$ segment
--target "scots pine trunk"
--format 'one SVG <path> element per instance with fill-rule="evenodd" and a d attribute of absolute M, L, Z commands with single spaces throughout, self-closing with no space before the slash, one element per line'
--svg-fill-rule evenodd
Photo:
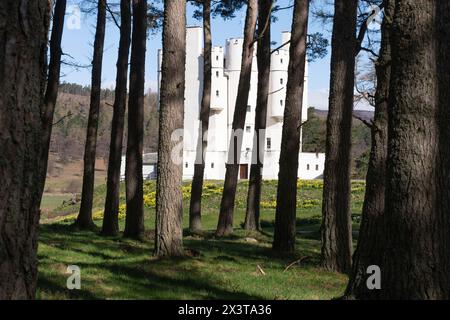
<path fill-rule="evenodd" d="M 61 56 L 62 54 L 61 44 L 63 32 L 67 0 L 57 0 L 55 5 L 50 42 L 50 61 L 48 69 L 48 73 L 47 84 L 41 113 L 43 130 L 42 133 L 42 151 L 40 161 L 42 179 L 41 192 L 43 192 L 46 178 L 48 159 L 55 107 L 58 94 L 58 90 L 60 79 Z"/>
<path fill-rule="evenodd" d="M 48 30 L 50 9 L 48 0 L 1 0 L 0 5 L 0 151 L 0 174 L 2 181 L 0 189 L 0 299 L 34 299 L 37 280 L 37 244 L 39 221 L 42 178 L 40 164 L 42 148 L 41 138 L 43 133 L 40 108 L 43 104 L 46 75 L 47 34 Z"/>
<path fill-rule="evenodd" d="M 296 225 L 296 206 L 297 190 L 298 160 L 300 148 L 301 117 L 303 105 L 303 99 L 306 57 L 306 47 L 308 23 L 309 4 L 309 0 L 295 0 L 294 13 L 292 25 L 290 51 L 290 58 L 288 70 L 288 77 L 284 115 L 278 180 L 277 197 L 273 250 L 284 253 L 292 253 L 295 249 Z"/>
<path fill-rule="evenodd" d="M 110 147 L 108 167 L 107 188 L 102 229 L 102 235 L 113 236 L 119 234 L 119 224 L 118 220 L 120 199 L 120 173 L 123 143 L 124 123 L 126 105 L 127 93 L 128 64 L 131 36 L 131 15 L 130 0 L 121 0 L 120 7 L 121 5 L 120 14 L 121 18 L 120 31 L 120 38 L 118 55 L 115 94 L 115 98 L 113 106 L 113 115 L 111 133 Z"/>
<path fill-rule="evenodd" d="M 250 0 L 248 1 L 244 33 L 241 68 L 236 101 L 233 119 L 232 128 L 233 132 L 237 135 L 242 135 L 245 124 L 250 86 L 254 48 L 254 41 L 258 11 L 258 0 Z M 224 188 L 221 201 L 219 218 L 216 233 L 217 236 L 224 236 L 233 233 L 233 217 L 238 177 L 242 143 L 242 136 L 236 139 L 233 133 L 230 140 L 224 185 Z"/>
<path fill-rule="evenodd" d="M 96 150 L 98 125 L 101 94 L 101 82 L 102 66 L 106 18 L 106 0 L 98 0 L 98 6 L 97 21 L 94 45 L 94 51 L 92 65 L 91 94 L 90 101 L 90 106 L 84 156 L 84 168 L 82 192 L 80 210 L 75 225 L 78 228 L 83 230 L 88 229 L 93 229 L 95 226 L 92 219 L 92 207 L 94 187 L 95 170 Z"/>
<path fill-rule="evenodd" d="M 186 0 L 180 0 L 164 1 L 163 49 L 161 89 L 160 94 L 160 118 L 158 152 L 158 170 L 156 204 L 156 219 L 155 256 L 178 256 L 183 255 L 182 228 L 182 218 L 183 212 L 182 203 L 183 199 L 182 190 L 182 152 L 172 155 L 178 144 L 182 143 L 182 139 L 172 139 L 172 134 L 176 135 L 175 130 L 183 130 L 186 48 Z"/>
<path fill-rule="evenodd" d="M 258 30 L 258 44 L 257 53 L 258 75 L 257 103 L 255 113 L 255 135 L 250 173 L 249 186 L 247 198 L 247 207 L 244 228 L 247 230 L 260 230 L 260 204 L 261 194 L 262 174 L 264 159 L 264 149 L 268 99 L 269 91 L 270 70 L 271 60 L 271 13 L 273 4 L 271 0 L 259 0 Z"/>
<path fill-rule="evenodd" d="M 137 239 L 142 239 L 144 231 L 144 215 L 143 192 L 143 174 L 142 170 L 143 162 L 143 141 L 144 101 L 145 65 L 146 42 L 147 36 L 147 0 L 137 0 L 133 2 L 133 28 L 130 71 L 130 84 L 128 120 L 128 139 L 127 143 L 125 180 L 126 184 L 126 216 L 124 236 Z"/>
<path fill-rule="evenodd" d="M 382 299 L 450 299 L 450 294 L 450 251 L 449 247 L 450 175 L 450 151 L 448 147 L 450 136 L 450 110 L 447 105 L 450 98 L 450 65 L 449 61 L 450 39 L 449 29 L 450 13 L 450 5 L 449 1 L 429 0 L 397 0 L 395 10 L 392 33 L 392 68 L 388 110 L 389 114 L 387 176 L 383 236 L 379 238 L 379 247 L 382 252 L 381 267 L 381 289 L 373 293 L 366 293 L 360 297 L 374 297 Z"/>
<path fill-rule="evenodd" d="M 329 107 L 327 122 L 326 157 L 324 175 L 322 237 L 322 264 L 326 269 L 346 273 L 350 272 L 351 268 L 352 245 L 350 199 L 350 191 L 351 185 L 350 180 L 351 134 L 354 92 L 355 65 L 356 39 L 357 0 L 346 0 L 344 1 L 335 1 L 335 8 L 332 38 L 331 73 Z"/>
<path fill-rule="evenodd" d="M 380 55 L 376 64 L 377 88 L 375 96 L 375 112 L 372 127 L 372 143 L 366 182 L 366 191 L 362 214 L 362 220 L 359 233 L 358 242 L 353 258 L 353 266 L 345 296 L 349 298 L 368 298 L 377 291 L 369 291 L 366 284 L 367 278 L 367 268 L 372 265 L 380 265 L 384 249 L 379 246 L 384 236 L 383 220 L 385 211 L 386 168 L 388 141 L 388 106 L 391 69 L 391 36 L 392 22 L 395 6 L 395 0 L 384 0 L 385 11 L 381 39 Z"/>
<path fill-rule="evenodd" d="M 205 165 L 205 157 L 207 149 L 207 136 L 204 134 L 208 133 L 210 112 L 212 64 L 211 60 L 212 48 L 211 23 L 211 0 L 203 0 L 203 21 L 204 43 L 204 52 L 203 56 L 204 62 L 203 89 L 200 115 L 201 127 L 202 129 L 200 133 L 199 138 L 196 163 L 194 167 L 194 174 L 192 182 L 191 193 L 189 216 L 189 230 L 194 233 L 199 231 L 202 229 L 201 220 L 201 203 Z"/>

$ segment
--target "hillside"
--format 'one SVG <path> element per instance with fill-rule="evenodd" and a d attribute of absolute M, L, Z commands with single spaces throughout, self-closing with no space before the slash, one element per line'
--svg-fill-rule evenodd
<path fill-rule="evenodd" d="M 58 97 L 54 120 L 54 125 L 51 142 L 50 151 L 57 159 L 63 163 L 67 163 L 71 161 L 83 159 L 86 130 L 89 112 L 90 89 L 74 84 L 62 84 L 60 90 Z M 97 156 L 101 158 L 107 158 L 109 146 L 111 123 L 113 112 L 112 106 L 114 99 L 114 92 L 110 90 L 102 90 L 102 98 L 100 110 L 97 147 Z M 157 95 L 154 93 L 147 93 L 144 102 L 145 103 L 144 128 L 145 132 L 144 139 L 144 151 L 149 152 L 156 151 L 158 127 Z M 124 152 L 126 148 L 127 121 L 125 120 Z"/>
<path fill-rule="evenodd" d="M 89 88 L 74 84 L 64 83 L 61 87 L 54 118 L 55 123 L 51 141 L 50 154 L 46 192 L 55 194 L 64 193 L 77 193 L 81 191 L 84 145 L 89 109 L 90 92 Z M 105 182 L 110 136 L 111 123 L 113 112 L 112 106 L 114 99 L 114 91 L 103 89 L 98 132 L 96 173 L 96 182 L 100 184 Z M 309 120 L 303 127 L 303 152 L 325 152 L 326 126 L 327 111 L 309 108 Z M 370 144 L 370 130 L 360 121 L 355 119 L 353 131 L 353 178 L 364 179 L 366 171 Z M 145 100 L 145 121 L 144 152 L 155 152 L 157 147 L 158 125 L 157 97 L 155 93 L 147 93 Z M 373 113 L 366 111 L 355 111 L 357 116 L 366 120 L 371 119 Z M 125 153 L 126 141 L 125 136 L 123 153 Z"/>
<path fill-rule="evenodd" d="M 352 178 L 357 179 L 365 179 L 370 152 L 371 138 L 371 134 L 370 130 L 363 122 L 357 119 L 362 119 L 369 122 L 373 117 L 373 111 L 354 110 L 355 118 L 353 122 L 352 137 Z M 311 108 L 308 109 L 308 122 L 303 125 L 303 152 L 319 152 L 324 153 L 326 144 L 326 122 L 328 111 Z"/>
<path fill-rule="evenodd" d="M 56 195 L 81 192 L 83 168 L 83 159 L 85 143 L 87 122 L 89 113 L 90 89 L 76 84 L 63 83 L 60 88 L 56 107 L 52 134 L 45 192 Z M 102 89 L 102 97 L 99 121 L 97 147 L 96 176 L 96 185 L 105 184 L 108 158 L 111 127 L 113 112 L 114 91 Z M 156 151 L 157 145 L 158 126 L 157 95 L 149 92 L 145 97 L 144 140 L 144 152 L 151 152 Z M 125 119 L 125 133 L 123 154 L 126 150 L 127 121 Z M 49 203 L 47 207 L 51 208 L 53 204 Z"/>

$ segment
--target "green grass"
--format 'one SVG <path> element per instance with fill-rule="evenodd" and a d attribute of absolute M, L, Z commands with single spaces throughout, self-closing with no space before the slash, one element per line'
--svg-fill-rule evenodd
<path fill-rule="evenodd" d="M 263 233 L 248 233 L 240 227 L 244 219 L 247 182 L 240 182 L 238 188 L 235 215 L 235 234 L 225 239 L 215 239 L 212 235 L 217 223 L 217 218 L 221 192 L 210 192 L 203 200 L 203 225 L 206 232 L 200 237 L 185 236 L 184 243 L 188 254 L 185 258 L 169 259 L 156 259 L 152 257 L 154 228 L 154 208 L 146 208 L 145 223 L 147 230 L 145 241 L 140 242 L 119 238 L 105 238 L 91 232 L 80 232 L 72 229 L 71 220 L 42 224 L 38 251 L 39 265 L 38 298 L 43 299 L 331 299 L 342 294 L 348 278 L 344 275 L 325 271 L 319 267 L 320 246 L 319 235 L 321 201 L 312 201 L 313 205 L 300 207 L 298 211 L 298 223 L 297 252 L 291 256 L 277 256 L 270 250 L 273 232 L 274 209 L 268 208 L 262 210 Z M 66 290 L 66 267 L 73 264 L 81 268 L 81 290 Z M 355 181 L 352 192 L 354 223 L 356 230 L 364 194 L 363 184 Z M 321 199 L 322 188 L 313 185 L 300 188 L 298 199 Z M 262 200 L 269 202 L 276 198 L 276 182 L 269 181 L 264 183 Z M 94 204 L 95 210 L 101 210 L 103 206 L 105 186 L 96 188 Z M 61 214 L 76 212 L 77 206 L 56 208 L 55 212 Z M 187 227 L 188 195 L 185 191 L 184 211 L 185 215 L 184 226 Z M 285 271 L 287 265 L 301 258 L 304 260 Z M 222 182 L 209 182 L 213 189 L 221 187 Z M 154 191 L 154 182 L 147 185 L 147 191 Z M 256 243 L 247 241 L 247 237 L 258 239 Z M 264 271 L 265 275 L 258 271 L 258 265 Z M 100 225 L 101 220 L 95 222 Z"/>
<path fill-rule="evenodd" d="M 70 200 L 70 195 L 66 194 L 45 194 L 42 199 L 41 208 L 42 209 L 48 211 L 52 211 L 56 209 L 58 207 L 65 201 Z"/>

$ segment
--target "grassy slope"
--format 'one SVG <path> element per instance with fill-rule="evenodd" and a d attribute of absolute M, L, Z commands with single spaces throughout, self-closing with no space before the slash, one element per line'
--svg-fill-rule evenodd
<path fill-rule="evenodd" d="M 235 219 L 236 234 L 226 239 L 214 239 L 211 234 L 215 228 L 220 200 L 220 182 L 212 182 L 211 192 L 203 200 L 203 224 L 207 232 L 201 237 L 186 236 L 185 244 L 190 256 L 173 260 L 157 260 L 152 257 L 154 220 L 154 209 L 146 208 L 147 241 L 139 242 L 117 238 L 104 238 L 89 232 L 76 232 L 70 226 L 72 217 L 68 216 L 65 221 L 46 223 L 42 225 L 39 247 L 39 269 L 38 298 L 43 299 L 199 299 L 329 299 L 340 295 L 345 288 L 346 276 L 325 271 L 318 266 L 320 252 L 319 229 L 321 209 L 320 205 L 321 187 L 314 183 L 301 187 L 298 200 L 309 199 L 311 204 L 302 205 L 298 212 L 298 226 L 297 251 L 295 255 L 287 257 L 274 256 L 270 249 L 273 229 L 274 209 L 266 208 L 262 211 L 263 233 L 248 234 L 240 227 L 244 219 L 247 183 L 239 183 Z M 66 290 L 66 267 L 72 264 L 79 265 L 82 275 L 82 290 Z M 362 183 L 355 183 L 353 189 L 353 211 L 356 222 L 361 209 L 364 191 Z M 263 202 L 268 203 L 276 198 L 276 182 L 265 182 L 263 189 Z M 95 206 L 97 211 L 103 208 L 105 186 L 96 188 Z M 76 207 L 57 208 L 58 213 L 76 212 Z M 185 191 L 185 228 L 187 223 L 188 195 Z M 284 271 L 289 263 L 305 257 L 301 262 Z M 258 243 L 248 242 L 246 237 L 256 238 Z M 154 191 L 154 184 L 149 184 L 147 191 Z M 265 276 L 258 271 L 258 265 L 264 270 Z"/>

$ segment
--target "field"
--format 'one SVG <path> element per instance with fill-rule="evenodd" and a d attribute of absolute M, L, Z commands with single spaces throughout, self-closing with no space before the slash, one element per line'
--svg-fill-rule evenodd
<path fill-rule="evenodd" d="M 78 205 L 62 204 L 43 214 L 38 254 L 39 266 L 38 299 L 281 299 L 329 299 L 337 297 L 343 293 L 348 278 L 344 275 L 325 271 L 319 267 L 320 247 L 320 233 L 322 181 L 299 181 L 297 253 L 290 256 L 276 256 L 270 249 L 272 240 L 276 198 L 276 181 L 265 181 L 263 187 L 261 224 L 263 229 L 262 233 L 248 233 L 242 229 L 245 213 L 247 182 L 239 182 L 235 214 L 235 234 L 224 239 L 217 239 L 212 235 L 216 226 L 221 194 L 222 182 L 210 181 L 205 184 L 202 218 L 205 233 L 201 236 L 191 236 L 185 231 L 186 257 L 175 259 L 155 259 L 152 255 L 154 232 L 154 182 L 147 182 L 145 186 L 145 211 L 146 239 L 140 242 L 119 238 L 104 238 L 92 232 L 76 232 L 71 226 L 78 210 Z M 352 209 L 356 237 L 364 193 L 364 182 L 354 181 L 352 185 Z M 66 290 L 66 269 L 69 264 L 81 267 L 81 290 Z M 94 216 L 96 222 L 100 227 L 106 186 L 100 185 L 95 189 Z M 183 186 L 184 206 L 184 227 L 187 227 L 187 215 L 190 191 L 189 182 Z M 60 200 L 49 194 L 42 202 L 56 204 Z M 123 213 L 121 213 L 121 228 L 123 229 Z"/>

